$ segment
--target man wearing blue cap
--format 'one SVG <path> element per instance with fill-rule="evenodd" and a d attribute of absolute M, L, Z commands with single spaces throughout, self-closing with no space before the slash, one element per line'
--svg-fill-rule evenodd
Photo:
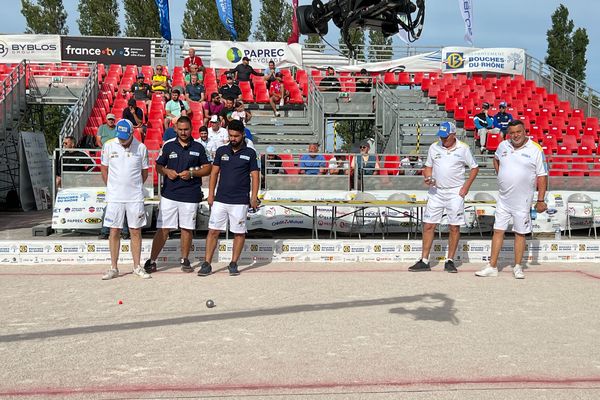
<path fill-rule="evenodd" d="M 508 130 L 509 122 L 513 121 L 513 117 L 511 113 L 506 112 L 507 106 L 507 102 L 503 101 L 499 103 L 499 112 L 494 116 L 493 121 L 494 128 L 499 129 L 502 134 L 503 138 L 505 137 Z"/>
<path fill-rule="evenodd" d="M 438 133 L 440 140 L 430 146 L 423 171 L 424 181 L 429 187 L 427 204 L 423 215 L 422 256 L 420 260 L 408 269 L 411 271 L 430 271 L 429 257 L 436 226 L 441 222 L 443 213 L 447 215 L 449 229 L 448 252 L 444 268 L 448 273 L 456 273 L 457 271 L 454 260 L 460 237 L 460 226 L 465 224 L 464 211 L 464 199 L 478 173 L 479 168 L 467 144 L 456 139 L 456 126 L 450 122 L 445 122 L 440 125 Z M 469 177 L 465 182 L 465 166 L 470 169 Z"/>
<path fill-rule="evenodd" d="M 131 236 L 131 249 L 134 265 L 134 274 L 145 279 L 152 277 L 140 266 L 141 250 L 141 229 L 146 223 L 146 216 L 144 208 L 144 194 L 143 183 L 147 179 L 149 166 L 148 153 L 146 146 L 133 137 L 133 126 L 129 120 L 122 119 L 116 125 L 116 137 L 106 142 L 103 147 L 101 161 L 101 171 L 103 180 L 107 186 L 106 191 L 106 212 L 103 225 L 110 228 L 109 244 L 111 256 L 111 267 L 101 279 L 108 280 L 118 277 L 119 273 L 117 264 L 119 256 L 120 242 L 120 232 L 126 216 Z"/>

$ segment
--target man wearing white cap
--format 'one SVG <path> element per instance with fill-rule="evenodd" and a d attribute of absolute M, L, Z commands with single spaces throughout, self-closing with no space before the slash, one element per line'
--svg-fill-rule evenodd
<path fill-rule="evenodd" d="M 116 137 L 106 142 L 103 147 L 101 161 L 101 171 L 103 180 L 107 186 L 106 193 L 106 213 L 103 225 L 110 228 L 109 244 L 111 256 L 111 267 L 101 279 L 106 280 L 113 279 L 119 275 L 117 263 L 119 258 L 120 240 L 120 233 L 126 215 L 131 237 L 131 252 L 134 264 L 134 274 L 145 279 L 152 277 L 140 266 L 141 250 L 141 229 L 146 223 L 146 216 L 144 208 L 144 193 L 143 184 L 148 175 L 148 152 L 146 146 L 133 137 L 133 127 L 130 121 L 121 119 L 116 125 Z"/>
<path fill-rule="evenodd" d="M 447 215 L 449 229 L 448 248 L 448 253 L 444 267 L 445 271 L 452 273 L 457 272 L 454 262 L 454 258 L 460 237 L 460 226 L 465 224 L 464 211 L 464 199 L 478 173 L 479 168 L 467 144 L 456 139 L 456 126 L 450 122 L 445 122 L 440 125 L 438 133 L 440 140 L 430 146 L 423 171 L 424 181 L 429 187 L 427 204 L 423 215 L 422 256 L 420 260 L 408 269 L 413 272 L 422 271 L 430 271 L 429 257 L 436 226 L 441 222 L 443 214 Z M 465 181 L 465 167 L 470 168 L 469 177 Z"/>
<path fill-rule="evenodd" d="M 497 262 L 503 242 L 505 232 L 512 220 L 512 230 L 514 234 L 514 258 L 513 275 L 517 280 L 525 277 L 521 264 L 522 258 L 526 245 L 526 235 L 532 231 L 532 224 L 530 211 L 536 188 L 538 192 L 534 206 L 538 214 L 547 210 L 545 199 L 547 184 L 547 170 L 544 154 L 540 144 L 527 138 L 524 123 L 520 120 L 514 120 L 508 124 L 508 133 L 511 139 L 502 142 L 495 153 L 494 158 L 494 165 L 497 175 L 499 197 L 496 205 L 494 231 L 492 241 L 490 262 L 481 270 L 474 274 L 481 277 L 494 277 L 498 275 Z"/>

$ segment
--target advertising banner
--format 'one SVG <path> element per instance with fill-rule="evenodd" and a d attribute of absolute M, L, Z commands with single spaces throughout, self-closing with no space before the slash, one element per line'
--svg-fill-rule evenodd
<path fill-rule="evenodd" d="M 60 36 L 56 35 L 2 35 L 0 38 L 0 63 L 18 63 L 25 59 L 32 62 L 61 62 Z"/>
<path fill-rule="evenodd" d="M 364 68 L 371 72 L 395 70 L 401 70 L 407 72 L 440 72 L 442 65 L 441 51 L 436 51 L 398 59 L 386 61 L 368 63 L 364 63 L 353 65 L 336 67 L 338 71 L 357 72 Z M 325 67 L 324 65 L 319 67 Z"/>
<path fill-rule="evenodd" d="M 485 49 L 465 47 L 445 47 L 442 51 L 442 61 L 443 65 L 442 72 L 446 73 L 489 72 L 517 75 L 523 75 L 525 64 L 525 53 L 523 49 L 513 48 L 485 48 Z"/>
<path fill-rule="evenodd" d="M 151 65 L 151 43 L 150 39 L 137 39 L 121 38 L 99 37 L 77 37 L 61 36 L 61 55 L 63 61 L 88 61 L 108 64 L 139 65 Z"/>
<path fill-rule="evenodd" d="M 238 36 L 236 31 L 235 26 L 233 15 L 233 8 L 231 0 L 216 0 L 216 4 L 220 20 L 224 26 L 230 33 L 232 39 L 237 40 Z"/>
<path fill-rule="evenodd" d="M 212 41 L 211 48 L 211 67 L 216 68 L 233 68 L 241 62 L 243 57 L 247 57 L 251 60 L 250 65 L 256 69 L 262 72 L 262 69 L 267 67 L 270 60 L 274 61 L 277 67 L 302 66 L 302 49 L 300 44 L 293 44 L 289 45 L 283 42 L 242 42 L 220 41 Z"/>

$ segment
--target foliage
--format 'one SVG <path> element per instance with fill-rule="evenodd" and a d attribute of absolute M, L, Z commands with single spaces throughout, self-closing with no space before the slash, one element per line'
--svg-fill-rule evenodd
<path fill-rule="evenodd" d="M 215 0 L 187 0 L 182 27 L 183 36 L 187 39 L 220 40 L 231 40 L 230 35 L 221 22 L 218 13 Z M 252 20 L 251 0 L 232 0 L 234 21 L 239 41 L 247 41 L 250 35 L 250 28 Z"/>
<path fill-rule="evenodd" d="M 118 18 L 118 6 L 116 0 L 80 0 L 78 8 L 79 12 L 79 17 L 77 21 L 81 35 L 88 36 L 104 36 L 112 37 L 120 35 L 120 28 Z"/>
<path fill-rule="evenodd" d="M 292 30 L 292 7 L 286 0 L 271 0 L 262 2 L 259 18 L 254 35 L 255 40 L 259 41 L 280 42 L 286 42 Z"/>
<path fill-rule="evenodd" d="M 348 35 L 350 44 L 354 47 L 354 59 L 361 61 L 365 61 L 365 38 L 364 31 L 359 28 L 353 28 L 349 30 Z M 348 49 L 343 39 L 340 36 L 339 42 L 342 52 L 346 56 L 350 55 Z"/>
<path fill-rule="evenodd" d="M 579 81 L 585 82 L 586 76 L 586 65 L 587 67 L 586 53 L 587 47 L 589 43 L 589 39 L 585 28 L 578 28 L 573 35 L 572 40 L 572 59 L 571 64 L 567 72 L 570 76 Z"/>
<path fill-rule="evenodd" d="M 126 23 L 125 30 L 125 36 L 130 37 L 148 37 L 152 38 L 161 37 L 158 11 L 155 0 L 124 0 L 125 19 Z"/>
<path fill-rule="evenodd" d="M 374 124 L 374 120 L 343 120 L 336 123 L 336 134 L 342 139 L 343 143 L 341 150 L 344 152 L 348 152 L 352 149 L 352 145 L 366 139 L 373 138 L 374 136 L 373 130 Z"/>
<path fill-rule="evenodd" d="M 22 9 L 21 10 L 22 15 L 25 17 L 27 26 L 25 33 L 68 35 L 68 28 L 66 25 L 67 13 L 64 8 L 62 0 L 38 0 L 35 3 L 30 0 L 21 0 Z"/>
<path fill-rule="evenodd" d="M 392 37 L 386 37 L 379 31 L 373 30 L 369 30 L 369 42 L 368 57 L 369 61 L 377 62 L 378 61 L 387 61 L 392 59 L 393 53 L 391 48 L 392 44 Z"/>

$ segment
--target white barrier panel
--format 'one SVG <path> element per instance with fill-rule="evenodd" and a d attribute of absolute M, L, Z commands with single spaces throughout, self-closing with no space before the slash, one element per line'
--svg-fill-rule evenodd
<path fill-rule="evenodd" d="M 61 58 L 60 35 L 25 35 L 0 35 L 0 63 L 18 63 L 25 59 L 31 62 L 37 62 L 41 63 L 48 62 L 60 62 Z"/>
<path fill-rule="evenodd" d="M 364 262 L 373 268 L 378 262 L 397 263 L 408 266 L 420 258 L 422 246 L 419 240 L 345 240 L 247 240 L 241 258 L 242 262 L 291 262 L 295 263 L 314 262 Z M 110 265 L 110 255 L 108 241 L 92 240 L 51 240 L 49 241 L 0 241 L 0 265 L 31 264 L 56 265 L 62 264 L 103 265 Z M 535 240 L 528 240 L 524 260 L 533 264 L 542 262 L 598 262 L 600 258 L 600 241 L 585 239 L 563 240 Z M 489 260 L 491 240 L 462 240 L 459 244 L 456 260 L 467 263 L 483 263 Z M 179 240 L 168 240 L 158 259 L 159 265 L 178 265 L 180 256 Z M 218 244 L 215 260 L 222 262 L 230 262 L 233 240 L 221 240 Z M 194 239 L 190 257 L 191 262 L 198 262 L 204 259 L 205 243 L 203 239 Z M 437 240 L 433 243 L 431 260 L 444 260 L 447 248 L 447 241 Z M 513 242 L 510 237 L 505 242 L 500 255 L 500 261 L 510 263 L 513 259 Z M 130 241 L 121 241 L 120 263 L 131 263 Z M 142 247 L 142 261 L 150 255 L 152 239 L 144 239 Z"/>

